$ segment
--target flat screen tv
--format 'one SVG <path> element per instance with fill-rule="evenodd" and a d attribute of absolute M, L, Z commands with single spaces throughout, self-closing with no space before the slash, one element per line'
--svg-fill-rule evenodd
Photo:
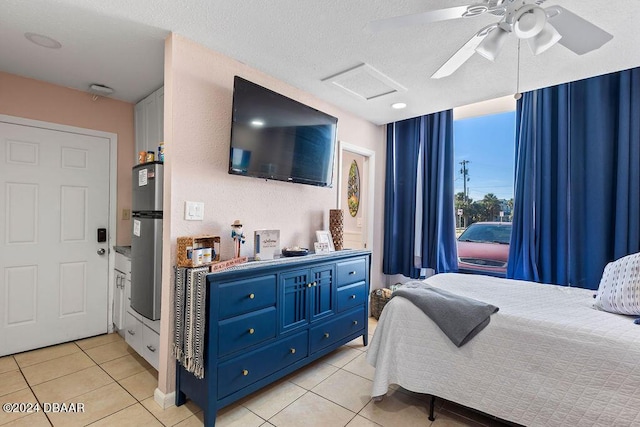
<path fill-rule="evenodd" d="M 336 141 L 337 118 L 317 110 L 239 77 L 235 76 L 234 82 L 233 105 L 229 167 L 229 173 L 254 177 L 327 187 L 332 186 L 334 157 Z"/>

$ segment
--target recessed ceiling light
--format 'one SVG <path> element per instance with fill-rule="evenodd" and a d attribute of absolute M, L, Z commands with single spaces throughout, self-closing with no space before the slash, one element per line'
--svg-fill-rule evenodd
<path fill-rule="evenodd" d="M 264 126 L 265 122 L 261 119 L 255 119 L 251 121 L 250 124 L 255 127 L 260 127 Z"/>
<path fill-rule="evenodd" d="M 399 102 L 391 104 L 391 107 L 394 109 L 403 109 L 407 107 L 407 104 L 402 102 Z"/>
<path fill-rule="evenodd" d="M 27 39 L 33 43 L 38 45 L 42 47 L 53 49 L 58 49 L 62 47 L 62 44 L 56 40 L 46 36 L 34 33 L 28 32 L 24 34 Z"/>

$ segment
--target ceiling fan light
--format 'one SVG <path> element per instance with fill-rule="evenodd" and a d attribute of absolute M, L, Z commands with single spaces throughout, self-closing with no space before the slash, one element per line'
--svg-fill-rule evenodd
<path fill-rule="evenodd" d="M 489 60 L 494 61 L 500 52 L 504 43 L 507 38 L 509 33 L 498 26 L 497 28 L 490 32 L 475 50 L 478 53 Z"/>
<path fill-rule="evenodd" d="M 545 11 L 540 6 L 528 5 L 518 10 L 513 27 L 513 31 L 518 38 L 526 39 L 538 35 L 543 29 L 547 20 Z"/>
<path fill-rule="evenodd" d="M 534 55 L 537 55 L 544 52 L 557 43 L 562 37 L 555 28 L 551 25 L 547 23 L 547 24 L 539 34 L 527 40 L 530 47 Z"/>

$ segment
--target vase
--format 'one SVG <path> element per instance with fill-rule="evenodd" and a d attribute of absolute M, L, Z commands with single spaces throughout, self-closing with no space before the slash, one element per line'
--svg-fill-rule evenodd
<path fill-rule="evenodd" d="M 342 209 L 330 209 L 329 222 L 329 227 L 334 245 L 336 251 L 343 249 L 343 243 L 344 225 L 343 218 L 344 214 Z"/>

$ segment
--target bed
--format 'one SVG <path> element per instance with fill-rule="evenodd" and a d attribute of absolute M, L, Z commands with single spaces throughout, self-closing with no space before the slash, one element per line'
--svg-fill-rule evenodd
<path fill-rule="evenodd" d="M 385 305 L 367 353 L 367 361 L 375 367 L 372 396 L 382 396 L 387 393 L 390 384 L 397 384 L 409 390 L 443 398 L 511 422 L 528 426 L 640 426 L 640 325 L 634 325 L 632 317 L 592 309 L 594 291 L 474 275 L 448 273 L 429 277 L 425 282 L 454 293 L 499 306 L 499 311 L 491 316 L 489 325 L 465 345 L 457 348 L 422 311 L 404 298 L 394 298 Z"/>

